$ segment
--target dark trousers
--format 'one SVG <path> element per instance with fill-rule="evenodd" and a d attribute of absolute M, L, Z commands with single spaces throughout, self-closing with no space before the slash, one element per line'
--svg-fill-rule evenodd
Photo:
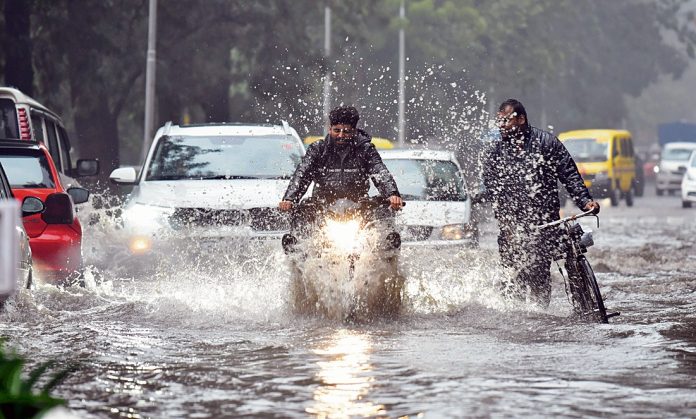
<path fill-rule="evenodd" d="M 528 300 L 545 308 L 550 304 L 551 282 L 550 270 L 552 258 L 551 253 L 553 243 L 552 238 L 545 234 L 531 233 L 523 229 L 512 228 L 501 228 L 498 238 L 499 250 L 503 266 L 514 269 L 516 273 L 515 277 L 503 287 L 503 294 L 510 298 L 514 298 L 524 301 Z"/>

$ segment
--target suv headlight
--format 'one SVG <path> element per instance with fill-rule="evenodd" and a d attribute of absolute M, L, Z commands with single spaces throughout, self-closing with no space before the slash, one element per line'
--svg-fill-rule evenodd
<path fill-rule="evenodd" d="M 696 181 L 696 174 L 694 174 L 691 172 L 687 172 L 685 176 L 685 178 L 689 181 Z"/>
<path fill-rule="evenodd" d="M 440 235 L 441 239 L 446 240 L 460 240 L 472 237 L 473 231 L 465 224 L 454 224 L 450 225 L 447 225 L 442 228 Z"/>
<path fill-rule="evenodd" d="M 168 226 L 168 218 L 174 213 L 175 208 L 143 204 L 139 202 L 125 208 L 122 216 L 125 228 L 132 234 L 146 235 L 162 228 Z"/>

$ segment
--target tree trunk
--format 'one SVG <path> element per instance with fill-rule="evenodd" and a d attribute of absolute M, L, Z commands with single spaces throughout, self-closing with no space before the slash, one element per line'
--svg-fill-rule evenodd
<path fill-rule="evenodd" d="M 119 139 L 117 121 L 118 115 L 114 114 L 111 103 L 117 93 L 109 91 L 107 84 L 99 70 L 101 57 L 101 52 L 94 47 L 91 49 L 82 42 L 80 38 L 94 36 L 90 27 L 88 16 L 84 15 L 86 9 L 72 0 L 68 5 L 68 17 L 71 22 L 84 22 L 65 34 L 70 40 L 66 52 L 67 59 L 68 81 L 70 85 L 71 103 L 73 109 L 76 135 L 76 144 L 81 158 L 98 158 L 101 166 L 100 173 L 97 178 L 103 187 L 109 187 L 108 178 L 112 170 L 119 166 Z"/>
<path fill-rule="evenodd" d="M 6 86 L 16 87 L 28 95 L 33 95 L 33 86 L 32 45 L 30 35 L 30 21 L 31 5 L 28 0 L 5 0 L 4 8 L 5 30 L 3 46 L 5 57 L 4 80 Z"/>

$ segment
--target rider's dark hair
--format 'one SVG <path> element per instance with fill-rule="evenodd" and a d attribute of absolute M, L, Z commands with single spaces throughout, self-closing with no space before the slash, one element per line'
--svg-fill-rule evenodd
<path fill-rule="evenodd" d="M 510 106 L 517 117 L 518 116 L 524 116 L 526 121 L 528 119 L 527 114 L 525 109 L 521 102 L 516 99 L 510 98 L 501 103 L 498 110 L 499 112 L 503 112 L 506 107 Z"/>
<path fill-rule="evenodd" d="M 348 107 L 337 107 L 332 110 L 329 115 L 330 125 L 344 124 L 349 125 L 355 128 L 359 119 L 359 113 L 355 107 L 350 106 Z"/>

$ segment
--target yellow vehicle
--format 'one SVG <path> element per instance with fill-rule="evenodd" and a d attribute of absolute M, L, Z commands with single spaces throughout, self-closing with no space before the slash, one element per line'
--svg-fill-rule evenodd
<path fill-rule="evenodd" d="M 625 130 L 599 129 L 589 129 L 564 132 L 559 134 L 559 138 L 568 150 L 575 161 L 586 185 L 595 198 L 610 198 L 612 207 L 618 205 L 620 199 L 624 198 L 627 206 L 632 206 L 635 192 L 636 163 L 633 143 L 630 132 Z"/>
<path fill-rule="evenodd" d="M 371 141 L 377 149 L 393 149 L 394 147 L 393 143 L 389 140 L 384 138 L 377 137 L 373 137 Z M 323 139 L 325 137 L 319 136 L 309 136 L 305 137 L 303 141 L 305 145 L 305 147 L 315 142 Z"/>

